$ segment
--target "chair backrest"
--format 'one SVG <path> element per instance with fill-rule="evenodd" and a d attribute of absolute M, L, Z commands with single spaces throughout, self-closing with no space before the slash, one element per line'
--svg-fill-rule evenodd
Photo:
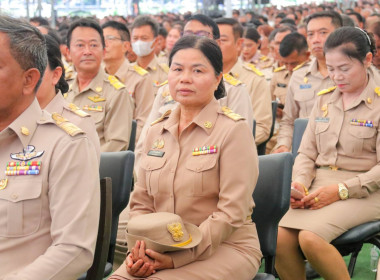
<path fill-rule="evenodd" d="M 299 118 L 301 119 L 296 119 L 294 123 L 293 137 L 292 142 L 292 154 L 294 159 L 296 158 L 304 132 L 308 123 L 308 119 L 306 118 Z"/>
<path fill-rule="evenodd" d="M 268 260 L 273 263 L 276 249 L 278 226 L 279 221 L 288 210 L 290 203 L 290 190 L 293 160 L 291 153 L 281 153 L 277 154 L 274 154 L 259 156 L 259 175 L 257 184 L 252 196 L 256 205 L 252 215 L 252 219 L 256 224 L 262 253 L 265 259 L 266 265 Z M 272 273 L 270 266 L 265 272 Z"/>
<path fill-rule="evenodd" d="M 87 272 L 85 280 L 102 280 L 107 259 L 107 255 L 109 250 L 110 237 L 111 233 L 112 191 L 112 179 L 107 177 L 100 180 L 100 208 L 99 225 L 93 264 Z"/>
<path fill-rule="evenodd" d="M 119 152 L 106 152 L 101 154 L 99 172 L 100 170 L 100 178 L 109 177 L 112 179 L 112 222 L 111 233 L 110 248 L 107 261 L 113 264 L 113 259 L 115 247 L 118 226 L 119 216 L 121 212 L 125 209 L 129 201 L 132 182 L 134 161 L 134 153 L 130 151 L 121 151 Z"/>
<path fill-rule="evenodd" d="M 253 131 L 253 136 L 255 139 L 256 127 L 256 121 L 257 120 L 253 119 L 253 128 L 252 133 Z"/>
<path fill-rule="evenodd" d="M 134 152 L 135 148 L 136 134 L 137 128 L 137 124 L 136 120 L 132 120 L 131 132 L 129 146 L 128 145 L 128 150 Z"/>
<path fill-rule="evenodd" d="M 275 124 L 276 118 L 277 109 L 278 103 L 277 101 L 272 101 L 271 105 L 272 107 L 272 123 L 269 136 L 268 139 L 259 145 L 257 147 L 258 155 L 265 155 L 266 147 L 267 142 L 272 138 L 274 131 Z"/>

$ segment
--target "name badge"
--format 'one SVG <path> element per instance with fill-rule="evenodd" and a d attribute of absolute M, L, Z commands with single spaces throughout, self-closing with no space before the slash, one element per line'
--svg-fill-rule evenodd
<path fill-rule="evenodd" d="M 165 153 L 164 151 L 151 150 L 148 152 L 148 156 L 161 157 L 163 157 Z"/>
<path fill-rule="evenodd" d="M 331 118 L 321 117 L 316 117 L 315 120 L 315 122 L 319 122 L 328 123 L 330 119 Z"/>
<path fill-rule="evenodd" d="M 277 83 L 277 87 L 285 88 L 288 86 L 285 84 L 281 83 Z"/>
<path fill-rule="evenodd" d="M 300 87 L 300 89 L 309 89 L 313 86 L 310 84 L 301 84 Z"/>

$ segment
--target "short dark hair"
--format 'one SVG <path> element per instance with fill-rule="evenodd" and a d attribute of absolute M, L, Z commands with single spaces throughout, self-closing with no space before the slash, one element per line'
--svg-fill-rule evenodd
<path fill-rule="evenodd" d="M 156 21 L 150 17 L 145 15 L 141 15 L 137 17 L 136 17 L 131 27 L 132 32 L 134 28 L 138 28 L 147 25 L 151 27 L 154 37 L 156 37 L 158 36 L 159 26 L 157 22 L 158 21 Z"/>
<path fill-rule="evenodd" d="M 281 43 L 280 44 L 279 52 L 282 57 L 286 57 L 288 56 L 295 51 L 299 54 L 306 52 L 308 49 L 308 47 L 306 39 L 304 36 L 297 32 L 293 32 L 285 36 Z"/>
<path fill-rule="evenodd" d="M 346 14 L 342 14 L 341 16 L 342 18 L 343 26 L 348 26 L 355 27 L 355 24 L 352 18 L 351 18 L 347 15 Z"/>
<path fill-rule="evenodd" d="M 350 58 L 358 59 L 362 64 L 366 56 L 370 51 L 373 55 L 376 53 L 375 41 L 373 35 L 369 34 L 365 31 L 359 28 L 353 27 L 343 27 L 336 30 L 330 34 L 325 43 L 324 48 L 324 52 L 326 53 L 330 50 L 340 47 L 341 52 Z"/>
<path fill-rule="evenodd" d="M 259 42 L 261 36 L 260 35 L 256 29 L 257 28 L 247 28 L 244 33 L 243 38 L 246 38 L 251 40 L 257 43 Z"/>
<path fill-rule="evenodd" d="M 59 89 L 60 90 L 62 94 L 67 92 L 69 88 L 69 86 L 65 79 L 65 69 L 61 59 L 61 54 L 58 42 L 51 36 L 49 34 L 45 34 L 47 35 L 44 35 L 46 42 L 47 51 L 49 68 L 52 70 L 56 69 L 57 67 L 61 67 L 62 69 L 62 74 L 58 82 L 55 86 L 57 94 Z"/>
<path fill-rule="evenodd" d="M 364 18 L 358 13 L 356 12 L 351 12 L 347 14 L 348 16 L 353 15 L 357 18 L 358 21 L 364 24 L 365 22 Z"/>
<path fill-rule="evenodd" d="M 82 18 L 75 21 L 70 25 L 67 35 L 67 45 L 69 49 L 70 47 L 72 32 L 78 27 L 86 27 L 94 29 L 98 32 L 101 38 L 101 42 L 104 49 L 105 47 L 105 43 L 104 38 L 103 31 L 99 24 L 94 20 L 89 18 Z"/>
<path fill-rule="evenodd" d="M 49 26 L 49 23 L 47 19 L 39 16 L 35 17 L 33 17 L 29 19 L 29 22 L 36 22 L 41 26 Z"/>
<path fill-rule="evenodd" d="M 127 27 L 123 24 L 117 21 L 108 21 L 101 26 L 102 29 L 108 28 L 112 28 L 116 30 L 123 41 L 130 41 L 130 32 Z"/>
<path fill-rule="evenodd" d="M 337 28 L 341 27 L 343 26 L 342 17 L 337 12 L 333 11 L 323 11 L 321 12 L 317 12 L 307 17 L 305 21 L 307 25 L 312 19 L 321 18 L 331 18 L 331 22 L 334 27 Z"/>
<path fill-rule="evenodd" d="M 283 18 L 280 22 L 280 24 L 288 24 L 293 25 L 295 26 L 296 24 L 294 20 L 290 18 Z"/>
<path fill-rule="evenodd" d="M 167 37 L 168 33 L 168 32 L 165 28 L 161 27 L 160 26 L 158 33 L 158 35 L 160 35 L 164 37 L 165 39 Z"/>
<path fill-rule="evenodd" d="M 185 49 L 191 49 L 189 48 L 195 49 L 201 51 L 208 60 L 214 69 L 215 77 L 223 73 L 222 53 L 220 48 L 216 41 L 208 38 L 209 37 L 203 37 L 191 35 L 180 38 L 174 46 L 169 56 L 169 67 L 171 66 L 172 60 L 175 54 L 179 51 Z M 225 96 L 225 87 L 222 78 L 216 90 L 215 89 L 214 95 L 217 100 Z"/>
<path fill-rule="evenodd" d="M 220 32 L 218 27 L 216 23 L 209 17 L 205 15 L 201 14 L 195 14 L 189 18 L 187 22 L 194 20 L 199 22 L 203 25 L 208 26 L 212 28 L 213 38 L 215 40 L 219 39 L 220 37 Z"/>
<path fill-rule="evenodd" d="M 242 37 L 243 35 L 243 28 L 241 24 L 236 20 L 232 18 L 219 18 L 214 21 L 219 25 L 229 25 L 232 27 L 234 36 L 236 40 Z"/>
<path fill-rule="evenodd" d="M 282 18 L 282 19 L 286 17 L 286 14 L 282 12 L 278 14 L 274 17 L 277 18 Z"/>

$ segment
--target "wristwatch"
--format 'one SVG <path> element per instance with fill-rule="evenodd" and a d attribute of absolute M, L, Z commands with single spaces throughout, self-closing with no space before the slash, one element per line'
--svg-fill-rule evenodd
<path fill-rule="evenodd" d="M 347 187 L 342 183 L 339 183 L 338 186 L 339 187 L 338 192 L 339 196 L 341 200 L 345 200 L 349 198 L 349 195 Z"/>

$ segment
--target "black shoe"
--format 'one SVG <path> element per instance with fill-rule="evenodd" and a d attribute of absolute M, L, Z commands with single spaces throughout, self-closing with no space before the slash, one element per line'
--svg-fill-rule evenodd
<path fill-rule="evenodd" d="M 321 277 L 312 267 L 309 262 L 306 262 L 306 279 L 308 280 L 317 278 Z"/>

